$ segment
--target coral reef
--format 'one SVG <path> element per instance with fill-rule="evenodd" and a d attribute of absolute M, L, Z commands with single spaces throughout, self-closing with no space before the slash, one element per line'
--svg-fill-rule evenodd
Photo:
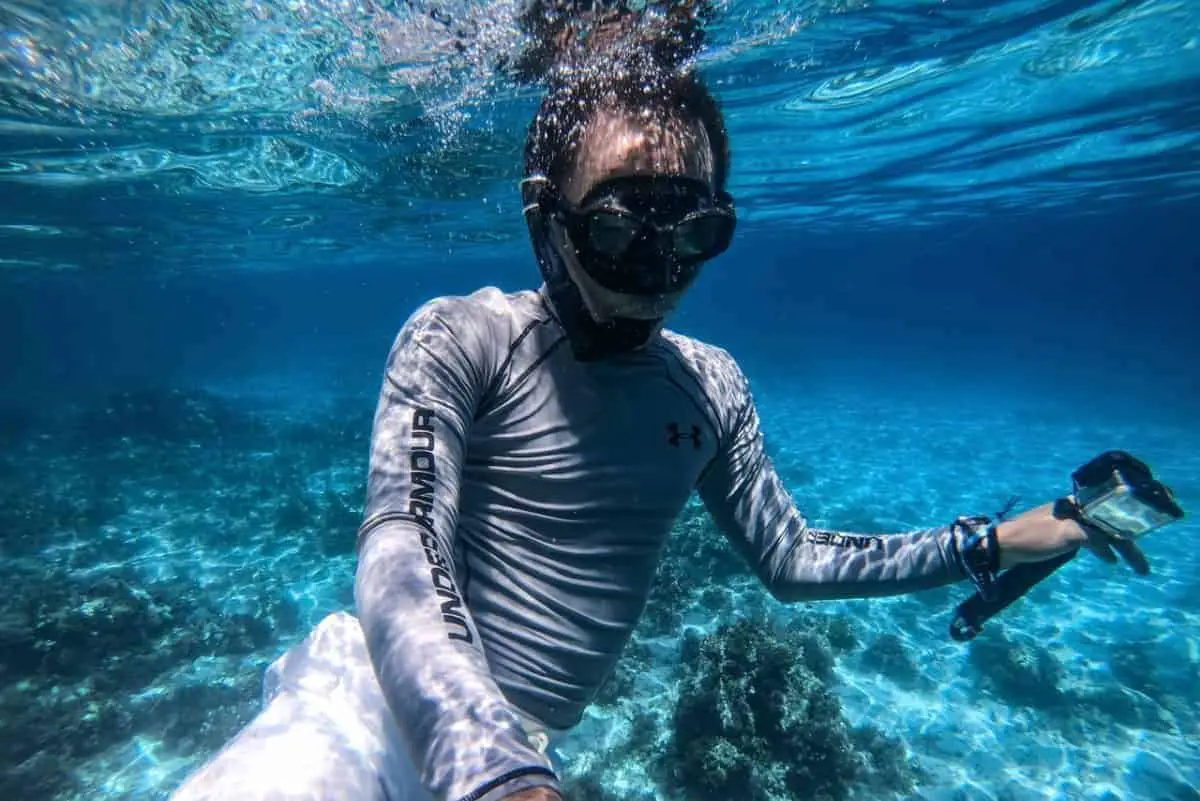
<path fill-rule="evenodd" d="M 1009 639 L 1000 626 L 991 628 L 971 644 L 970 663 L 975 670 L 982 686 L 1010 705 L 1049 709 L 1062 707 L 1069 699 L 1062 686 L 1064 672 L 1060 663 L 1046 647 L 1025 636 L 1018 641 Z"/>
<path fill-rule="evenodd" d="M 97 771 L 137 738 L 164 755 L 200 760 L 214 753 L 258 709 L 263 667 L 306 629 L 317 612 L 291 592 L 297 581 L 310 581 L 322 570 L 343 571 L 337 584 L 351 587 L 350 558 L 362 497 L 361 449 L 370 418 L 354 405 L 329 410 L 329 419 L 269 414 L 204 393 L 139 391 L 119 393 L 94 406 L 49 408 L 7 424 L 0 459 L 0 524 L 7 591 L 0 602 L 0 797 L 31 799 L 88 796 Z"/>
<path fill-rule="evenodd" d="M 893 633 L 884 633 L 875 638 L 864 651 L 862 657 L 862 665 L 866 668 L 886 676 L 899 686 L 911 689 L 923 684 L 923 675 L 912 653 L 899 636 Z"/>
<path fill-rule="evenodd" d="M 262 594 L 241 613 L 230 613 L 226 599 L 215 598 L 184 582 L 138 585 L 132 573 L 115 571 L 95 578 L 79 577 L 57 571 L 46 574 L 33 566 L 7 574 L 12 590 L 0 604 L 0 733 L 0 762 L 11 767 L 0 780 L 0 798 L 48 798 L 75 786 L 76 778 L 61 766 L 102 753 L 136 735 L 158 737 L 164 745 L 184 753 L 211 753 L 254 713 L 259 698 L 261 668 L 268 658 L 226 661 L 218 681 L 190 681 L 172 675 L 175 670 L 202 657 L 242 657 L 267 650 L 283 636 L 296 631 L 300 619 L 294 605 L 285 598 Z"/>
<path fill-rule="evenodd" d="M 801 798 L 841 801 L 850 797 L 851 789 L 866 781 L 902 790 L 910 788 L 914 777 L 903 746 L 867 729 L 856 733 L 845 719 L 839 700 L 828 686 L 835 657 L 822 636 L 811 630 L 780 630 L 759 622 L 743 620 L 723 626 L 709 637 L 687 639 L 683 651 L 684 676 L 673 721 L 673 737 L 667 754 L 668 770 L 683 799 L 734 798 L 767 801 Z"/>

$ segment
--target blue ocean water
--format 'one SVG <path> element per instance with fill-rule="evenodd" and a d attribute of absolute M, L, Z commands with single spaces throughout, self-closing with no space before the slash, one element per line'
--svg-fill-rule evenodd
<path fill-rule="evenodd" d="M 425 4 L 374 2 L 1 2 L 0 14 L 0 538 L 0 798 L 160 799 L 254 715 L 264 668 L 329 612 L 352 607 L 353 541 L 365 478 L 367 436 L 386 349 L 419 302 L 492 284 L 515 291 L 538 282 L 518 210 L 519 153 L 538 90 L 508 82 L 495 66 L 520 47 L 510 2 L 440 4 L 439 22 Z M 740 223 L 734 248 L 705 269 L 672 327 L 730 349 L 750 378 L 777 467 L 813 524 L 861 531 L 904 531 L 999 508 L 1014 493 L 1028 507 L 1065 493 L 1072 469 L 1101 450 L 1124 447 L 1148 460 L 1192 512 L 1200 499 L 1200 277 L 1200 10 L 1186 2 L 728 2 L 721 5 L 698 65 L 729 115 Z M 786 607 L 769 600 L 693 507 L 682 517 L 649 610 L 615 680 L 559 749 L 577 801 L 601 785 L 618 799 L 685 798 L 669 763 L 677 713 L 694 689 L 678 655 L 688 639 L 738 619 L 809 632 L 830 669 L 817 672 L 849 729 L 872 725 L 913 764 L 907 783 L 861 773 L 843 786 L 850 799 L 1190 799 L 1200 794 L 1200 530 L 1191 518 L 1144 540 L 1154 574 L 1136 579 L 1128 568 L 1079 558 L 962 646 L 945 633 L 964 586 L 906 597 Z"/>

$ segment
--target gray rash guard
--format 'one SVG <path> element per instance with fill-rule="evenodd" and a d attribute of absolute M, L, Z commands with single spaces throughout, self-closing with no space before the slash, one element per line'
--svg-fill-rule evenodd
<path fill-rule="evenodd" d="M 424 782 L 438 801 L 497 799 L 534 785 L 555 786 L 555 777 L 525 734 L 521 715 L 558 730 L 574 725 L 615 664 L 644 607 L 665 539 L 692 492 L 697 490 L 713 518 L 777 599 L 788 601 L 886 595 L 921 589 L 964 579 L 959 539 L 949 527 L 889 536 L 841 534 L 809 528 L 768 460 L 747 381 L 728 352 L 668 331 L 642 350 L 603 361 L 577 362 L 544 294 L 483 289 L 470 296 L 432 300 L 408 319 L 390 353 L 373 431 L 366 517 L 360 530 L 356 597 L 372 663 Z"/>

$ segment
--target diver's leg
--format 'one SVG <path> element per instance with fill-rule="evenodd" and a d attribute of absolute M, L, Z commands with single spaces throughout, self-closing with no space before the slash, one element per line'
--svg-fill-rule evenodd
<path fill-rule="evenodd" d="M 172 797 L 172 801 L 429 801 L 430 796 L 421 786 L 416 771 L 403 746 L 372 669 L 358 620 L 346 613 L 337 613 L 323 620 L 304 642 L 287 652 L 269 668 L 264 683 L 265 709 L 220 752 L 188 779 Z"/>

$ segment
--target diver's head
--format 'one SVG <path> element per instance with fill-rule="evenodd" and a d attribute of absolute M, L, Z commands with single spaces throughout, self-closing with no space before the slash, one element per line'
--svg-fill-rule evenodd
<path fill-rule="evenodd" d="M 652 60 L 616 65 L 607 62 L 574 71 L 552 86 L 532 124 L 526 146 L 523 194 L 531 238 L 554 306 L 580 358 L 598 358 L 638 348 L 653 339 L 705 263 L 728 248 L 735 222 L 732 200 L 724 191 L 730 156 L 723 118 L 715 101 L 694 73 L 665 68 Z"/>

